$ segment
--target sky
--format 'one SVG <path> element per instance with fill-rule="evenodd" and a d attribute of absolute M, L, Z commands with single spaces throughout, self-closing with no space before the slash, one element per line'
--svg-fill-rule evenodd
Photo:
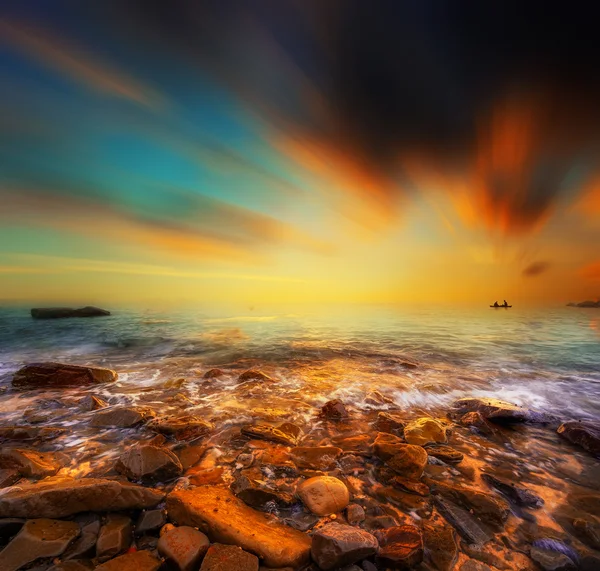
<path fill-rule="evenodd" d="M 236 302 L 252 305 L 270 302 L 487 304 L 496 300 L 524 304 L 578 301 L 600 297 L 600 42 L 589 3 L 572 2 L 562 9 L 547 2 L 470 2 L 459 0 L 199 0 L 135 0 L 69 1 L 24 0 L 0 5 L 0 301 L 94 304 Z"/>

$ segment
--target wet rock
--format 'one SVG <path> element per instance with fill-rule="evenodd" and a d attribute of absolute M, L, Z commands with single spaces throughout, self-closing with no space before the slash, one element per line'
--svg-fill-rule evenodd
<path fill-rule="evenodd" d="M 80 530 L 78 524 L 74 522 L 46 519 L 33 519 L 26 522 L 18 534 L 0 554 L 0 571 L 16 571 L 27 564 L 44 557 L 53 557 L 61 555 L 72 541 L 76 538 Z"/>
<path fill-rule="evenodd" d="M 345 406 L 341 400 L 337 399 L 326 402 L 322 407 L 320 411 L 319 416 L 328 420 L 341 420 L 349 417 L 348 412 Z"/>
<path fill-rule="evenodd" d="M 379 412 L 377 419 L 373 425 L 373 428 L 377 431 L 382 433 L 401 434 L 403 431 L 405 423 L 399 416 L 384 412 Z"/>
<path fill-rule="evenodd" d="M 495 488 L 512 501 L 518 505 L 524 507 L 530 507 L 537 508 L 543 505 L 544 500 L 529 490 L 510 482 L 497 477 L 491 474 L 484 473 L 480 476 L 486 483 Z"/>
<path fill-rule="evenodd" d="M 141 509 L 155 507 L 165 497 L 161 491 L 114 480 L 87 478 L 78 479 L 53 477 L 33 484 L 23 484 L 0 495 L 0 517 L 23 517 L 27 518 L 46 517 L 64 517 L 84 511 L 115 511 L 129 509 Z"/>
<path fill-rule="evenodd" d="M 449 525 L 439 525 L 425 524 L 423 527 L 423 534 L 424 548 L 426 559 L 429 560 L 438 571 L 451 571 L 456 563 L 459 552 L 455 531 Z"/>
<path fill-rule="evenodd" d="M 418 480 L 422 475 L 427 462 L 427 453 L 424 448 L 415 445 L 403 444 L 393 456 L 386 461 L 386 465 L 391 469 L 400 475 L 408 479 Z"/>
<path fill-rule="evenodd" d="M 349 493 L 345 484 L 339 479 L 329 476 L 319 476 L 303 481 L 297 488 L 297 494 L 310 512 L 322 516 L 336 513 L 341 511 L 349 504 Z"/>
<path fill-rule="evenodd" d="M 340 468 L 343 474 L 353 474 L 357 472 L 363 472 L 365 469 L 365 459 L 360 456 L 353 454 L 346 454 L 340 458 L 338 462 Z"/>
<path fill-rule="evenodd" d="M 420 418 L 408 423 L 404 428 L 404 438 L 407 443 L 422 446 L 431 443 L 443 443 L 447 442 L 446 427 L 438 420 L 430 418 Z"/>
<path fill-rule="evenodd" d="M 353 525 L 357 525 L 366 519 L 365 512 L 363 507 L 357 504 L 351 504 L 347 506 L 346 513 L 346 517 L 348 524 Z"/>
<path fill-rule="evenodd" d="M 430 490 L 428 486 L 424 483 L 411 480 L 397 476 L 392 476 L 387 482 L 388 484 L 405 491 L 424 497 L 428 496 L 430 494 Z"/>
<path fill-rule="evenodd" d="M 488 551 L 483 546 L 471 545 L 461 541 L 461 547 L 465 554 L 472 558 L 485 564 L 503 571 L 511 569 L 511 565 L 504 560 L 504 558 Z"/>
<path fill-rule="evenodd" d="M 318 523 L 320 519 L 318 516 L 303 511 L 299 513 L 293 511 L 291 517 L 282 517 L 282 521 L 287 525 L 295 529 L 300 531 L 305 532 L 311 529 Z"/>
<path fill-rule="evenodd" d="M 469 559 L 462 563 L 460 567 L 460 571 L 493 571 L 490 567 L 481 562 L 473 560 L 474 559 Z"/>
<path fill-rule="evenodd" d="M 63 467 L 67 460 L 63 455 L 56 454 L 48 452 L 46 453 L 25 449 L 3 449 L 0 453 L 0 467 L 16 469 L 22 476 L 30 478 L 42 478 L 54 475 Z"/>
<path fill-rule="evenodd" d="M 221 369 L 217 368 L 213 368 L 205 372 L 203 376 L 204 379 L 213 379 L 218 378 L 225 375 L 225 372 Z"/>
<path fill-rule="evenodd" d="M 83 560 L 72 560 L 70 561 L 64 561 L 57 564 L 49 568 L 48 571 L 91 571 L 95 567 L 91 561 Z"/>
<path fill-rule="evenodd" d="M 258 571 L 259 567 L 259 561 L 256 556 L 243 550 L 239 547 L 231 545 L 226 545 L 215 543 L 208 550 L 199 571 Z"/>
<path fill-rule="evenodd" d="M 280 523 L 249 507 L 236 497 L 227 489 L 208 486 L 187 490 L 173 491 L 167 498 L 167 507 L 170 519 L 181 525 L 197 527 L 204 532 L 214 541 L 237 545 L 263 559 L 265 565 L 272 567 L 281 567 L 290 566 L 296 568 L 308 561 L 310 551 L 311 539 L 306 535 Z"/>
<path fill-rule="evenodd" d="M 436 507 L 441 514 L 458 532 L 468 543 L 479 544 L 483 544 L 491 539 L 491 534 L 481 526 L 479 522 L 466 510 L 458 506 L 452 502 L 440 497 L 435 497 L 434 500 Z"/>
<path fill-rule="evenodd" d="M 248 425 L 241 428 L 241 433 L 247 437 L 265 440 L 290 446 L 296 446 L 302 433 L 301 429 L 292 423 L 286 422 L 276 427 L 265 424 L 258 424 Z"/>
<path fill-rule="evenodd" d="M 97 410 L 108 407 L 110 405 L 101 398 L 97 396 L 93 395 L 88 395 L 79 401 L 79 407 L 81 411 L 85 412 L 89 412 Z"/>
<path fill-rule="evenodd" d="M 166 448 L 148 445 L 137 445 L 125 451 L 118 460 L 115 466 L 116 471 L 124 475 L 131 480 L 142 481 L 145 483 L 165 481 L 172 479 L 180 475 L 183 471 L 182 466 L 177 456 L 172 452 Z"/>
<path fill-rule="evenodd" d="M 378 433 L 373 445 L 374 454 L 380 459 L 384 461 L 388 460 L 395 454 L 400 451 L 405 444 L 403 440 L 397 436 L 389 433 L 383 433 Z"/>
<path fill-rule="evenodd" d="M 324 471 L 333 470 L 336 466 L 337 460 L 343 452 L 341 448 L 330 446 L 322 447 L 295 447 L 290 452 L 291 459 L 299 469 L 311 469 Z"/>
<path fill-rule="evenodd" d="M 264 509 L 267 504 L 276 506 L 282 508 L 290 506 L 294 503 L 294 498 L 291 493 L 279 490 L 276 486 L 265 480 L 265 477 L 259 469 L 255 468 L 241 471 L 231 485 L 231 489 L 235 494 L 239 498 L 247 504 L 258 509 Z"/>
<path fill-rule="evenodd" d="M 140 514 L 135 525 L 135 535 L 138 536 L 158 530 L 165 525 L 167 520 L 165 511 L 160 509 L 156 509 L 154 510 L 143 510 Z"/>
<path fill-rule="evenodd" d="M 581 541 L 594 549 L 600 551 L 600 523 L 596 520 L 591 521 L 583 518 L 577 518 L 572 521 L 572 525 L 574 532 Z"/>
<path fill-rule="evenodd" d="M 177 441 L 187 440 L 204 436 L 213 430 L 213 425 L 209 422 L 200 418 L 190 415 L 185 415 L 181 416 L 172 416 L 160 418 L 151 421 L 146 425 L 149 429 L 164 435 L 173 436 Z"/>
<path fill-rule="evenodd" d="M 257 370 L 247 370 L 238 377 L 238 382 L 256 381 L 269 382 L 274 380 L 269 376 Z"/>
<path fill-rule="evenodd" d="M 96 555 L 100 558 L 108 558 L 116 556 L 129 548 L 132 538 L 132 530 L 131 519 L 125 516 L 114 514 L 110 514 L 101 528 L 98 537 L 96 545 Z"/>
<path fill-rule="evenodd" d="M 398 526 L 398 521 L 393 517 L 389 515 L 379 515 L 375 516 L 371 516 L 366 518 L 363 525 L 365 529 L 373 532 L 375 530 L 385 529 Z"/>
<path fill-rule="evenodd" d="M 33 318 L 38 319 L 53 319 L 60 318 L 83 317 L 92 317 L 109 316 L 111 315 L 110 311 L 92 306 L 87 306 L 78 309 L 58 307 L 60 308 L 32 308 L 30 313 Z"/>
<path fill-rule="evenodd" d="M 491 423 L 486 420 L 481 413 L 476 411 L 477 412 L 470 412 L 463 415 L 457 420 L 459 424 L 466 427 L 472 428 L 484 435 L 490 435 L 495 434 L 496 430 Z"/>
<path fill-rule="evenodd" d="M 76 517 L 75 520 L 80 526 L 80 534 L 76 541 L 70 545 L 63 555 L 63 559 L 68 560 L 78 559 L 94 555 L 95 553 L 95 548 L 99 532 L 100 532 L 101 524 L 99 516 L 95 514 L 83 514 Z"/>
<path fill-rule="evenodd" d="M 531 559 L 540 565 L 541 568 L 545 571 L 567 571 L 577 569 L 577 566 L 573 560 L 563 553 L 534 546 L 531 548 L 530 555 Z"/>
<path fill-rule="evenodd" d="M 11 486 L 17 482 L 21 477 L 19 472 L 17 469 L 7 468 L 0 468 L 0 489 L 6 487 Z"/>
<path fill-rule="evenodd" d="M 360 435 L 351 436 L 343 435 L 337 436 L 332 438 L 332 444 L 343 449 L 343 451 L 358 454 L 368 454 L 372 448 L 373 442 L 373 436 L 368 434 L 362 434 Z"/>
<path fill-rule="evenodd" d="M 380 391 L 375 390 L 367 394 L 364 401 L 366 404 L 374 406 L 386 406 L 391 404 L 394 405 L 395 403 L 393 399 L 384 395 Z"/>
<path fill-rule="evenodd" d="M 63 435 L 67 432 L 65 428 L 47 427 L 21 426 L 5 426 L 0 428 L 0 441 L 27 441 L 40 440 L 42 441 L 51 440 Z"/>
<path fill-rule="evenodd" d="M 106 427 L 129 428 L 138 425 L 155 416 L 156 413 L 151 409 L 145 407 L 125 406 L 118 406 L 99 410 L 93 416 L 90 422 L 90 426 L 95 427 Z"/>
<path fill-rule="evenodd" d="M 595 456 L 600 457 L 600 422 L 588 421 L 569 421 L 560 425 L 557 431 L 561 436 L 573 443 L 583 448 Z"/>
<path fill-rule="evenodd" d="M 218 465 L 217 467 L 205 469 L 197 469 L 193 468 L 187 471 L 185 475 L 191 484 L 196 486 L 207 485 L 215 485 L 223 482 L 224 467 Z"/>
<path fill-rule="evenodd" d="M 123 555 L 108 561 L 96 567 L 94 571 L 157 571 L 161 565 L 161 561 L 152 556 L 148 551 L 138 551 Z"/>
<path fill-rule="evenodd" d="M 464 458 L 463 454 L 456 450 L 448 446 L 432 445 L 426 447 L 426 451 L 428 455 L 436 458 L 446 463 L 451 464 L 457 464 L 461 462 Z"/>
<path fill-rule="evenodd" d="M 462 416 L 467 413 L 474 412 L 479 412 L 484 419 L 497 423 L 504 424 L 526 422 L 546 422 L 551 419 L 544 415 L 516 405 L 496 399 L 490 398 L 464 398 L 453 402 L 451 414 L 455 416 Z"/>
<path fill-rule="evenodd" d="M 104 368 L 89 366 L 79 366 L 50 362 L 27 365 L 16 372 L 12 380 L 12 386 L 19 388 L 53 388 L 78 387 L 116 381 L 118 374 L 114 371 Z"/>
<path fill-rule="evenodd" d="M 157 548 L 159 553 L 169 561 L 175 565 L 180 571 L 196 571 L 201 561 L 209 547 L 210 543 L 206 535 L 195 529 L 187 526 L 181 526 L 173 529 L 161 536 L 158 542 Z"/>
<path fill-rule="evenodd" d="M 363 530 L 347 525 L 335 523 L 331 523 L 324 526 L 313 534 L 311 552 L 312 558 L 322 570 L 326 571 L 336 569 L 351 564 L 376 554 L 378 547 L 378 541 L 374 536 Z"/>
<path fill-rule="evenodd" d="M 423 542 L 421 534 L 418 528 L 412 525 L 404 525 L 375 531 L 374 534 L 379 543 L 379 550 L 376 557 L 376 562 L 381 568 L 402 569 L 409 569 L 414 567 L 422 561 L 423 557 Z"/>

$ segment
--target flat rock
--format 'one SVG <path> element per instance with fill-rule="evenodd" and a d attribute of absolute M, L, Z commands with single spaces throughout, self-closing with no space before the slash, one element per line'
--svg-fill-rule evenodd
<path fill-rule="evenodd" d="M 213 426 L 210 422 L 192 415 L 183 415 L 181 416 L 173 416 L 158 418 L 149 422 L 147 426 L 149 429 L 161 434 L 174 437 L 178 441 L 188 440 L 206 435 L 213 430 Z"/>
<path fill-rule="evenodd" d="M 25 523 L 18 534 L 0 554 L 0 571 L 15 571 L 29 563 L 43 557 L 53 557 L 61 555 L 72 541 L 79 535 L 80 530 L 79 525 L 75 522 L 46 519 L 31 519 Z"/>
<path fill-rule="evenodd" d="M 423 541 L 420 530 L 416 527 L 412 525 L 403 525 L 375 531 L 374 534 L 379 543 L 379 550 L 376 557 L 376 561 L 379 566 L 383 568 L 402 569 L 409 569 L 414 567 L 422 561 L 423 557 Z"/>
<path fill-rule="evenodd" d="M 340 512 L 348 505 L 350 499 L 348 490 L 345 484 L 340 480 L 334 477 L 328 476 L 317 476 L 301 482 L 297 488 L 297 494 L 309 511 L 316 515 L 323 516 Z"/>
<path fill-rule="evenodd" d="M 94 317 L 109 316 L 111 315 L 110 311 L 92 306 L 87 306 L 77 309 L 60 307 L 48 308 L 32 308 L 30 312 L 32 317 L 36 319 L 53 319 L 60 318 L 83 317 Z"/>
<path fill-rule="evenodd" d="M 167 499 L 167 507 L 170 519 L 180 524 L 199 528 L 213 541 L 236 545 L 256 555 L 264 561 L 265 565 L 275 568 L 289 566 L 296 568 L 309 560 L 311 538 L 303 533 L 284 525 L 249 507 L 236 497 L 227 489 L 210 486 L 205 486 L 189 490 L 178 490 L 170 493 Z"/>
<path fill-rule="evenodd" d="M 448 525 L 434 525 L 427 522 L 423 527 L 424 550 L 427 558 L 438 571 L 452 571 L 458 558 L 459 550 L 454 529 Z"/>
<path fill-rule="evenodd" d="M 343 452 L 341 448 L 330 446 L 325 446 L 321 447 L 295 447 L 290 452 L 290 457 L 299 469 L 309 469 L 326 471 L 334 469 L 337 464 L 337 460 Z"/>
<path fill-rule="evenodd" d="M 162 501 L 164 494 L 158 490 L 146 488 L 125 482 L 115 480 L 88 478 L 77 479 L 52 477 L 33 484 L 23 484 L 0 495 L 0 517 L 23 517 L 27 518 L 64 517 L 86 511 L 111 511 L 152 508 Z"/>
<path fill-rule="evenodd" d="M 110 558 L 118 555 L 130 547 L 132 539 L 132 523 L 130 518 L 122 515 L 114 514 L 109 514 L 104 524 L 100 529 L 96 545 L 96 554 L 98 558 Z"/>
<path fill-rule="evenodd" d="M 327 402 L 321 408 L 319 416 L 328 420 L 341 420 L 349 417 L 348 412 L 343 402 L 339 399 L 335 399 Z"/>
<path fill-rule="evenodd" d="M 136 551 L 138 552 L 129 553 L 110 560 L 96 567 L 94 571 L 158 571 L 162 562 L 154 557 L 147 551 Z"/>
<path fill-rule="evenodd" d="M 447 438 L 446 427 L 438 420 L 431 418 L 423 417 L 409 422 L 404 428 L 404 438 L 407 443 L 422 446 L 432 443 L 443 443 L 447 442 Z"/>
<path fill-rule="evenodd" d="M 562 437 L 586 450 L 595 456 L 600 457 L 600 422 L 586 421 L 569 421 L 560 425 L 557 431 Z"/>
<path fill-rule="evenodd" d="M 497 477 L 491 474 L 484 473 L 480 476 L 486 483 L 495 488 L 519 506 L 537 508 L 541 507 L 544 503 L 543 499 L 531 491 L 506 480 Z"/>
<path fill-rule="evenodd" d="M 256 556 L 243 550 L 239 547 L 231 545 L 226 545 L 215 543 L 208 550 L 199 571 L 258 571 L 259 567 L 259 561 Z"/>
<path fill-rule="evenodd" d="M 67 432 L 65 428 L 51 427 L 27 426 L 4 426 L 0 428 L 0 441 L 33 441 L 37 440 L 44 441 L 51 440 L 63 435 Z"/>
<path fill-rule="evenodd" d="M 451 414 L 462 417 L 465 413 L 478 412 L 483 416 L 483 418 L 492 422 L 503 424 L 526 422 L 538 422 L 542 423 L 549 422 L 554 419 L 549 416 L 542 413 L 538 413 L 511 403 L 492 398 L 464 398 L 453 402 Z"/>
<path fill-rule="evenodd" d="M 422 475 L 427 462 L 428 455 L 424 448 L 415 445 L 407 444 L 403 444 L 396 452 L 393 456 L 386 461 L 386 465 L 394 471 L 405 478 L 409 479 L 418 480 Z"/>
<path fill-rule="evenodd" d="M 174 564 L 181 571 L 197 571 L 201 561 L 209 547 L 210 543 L 206 535 L 192 527 L 186 526 L 176 527 L 161 536 L 158 542 L 157 548 L 159 553 L 169 561 Z"/>
<path fill-rule="evenodd" d="M 378 547 L 378 541 L 372 534 L 352 526 L 338 523 L 329 523 L 324 526 L 314 533 L 311 550 L 312 558 L 322 570 L 327 571 L 341 568 L 376 554 Z"/>
<path fill-rule="evenodd" d="M 436 507 L 441 514 L 458 532 L 468 543 L 477 544 L 483 544 L 490 540 L 492 536 L 487 530 L 483 529 L 479 522 L 466 510 L 460 507 L 452 502 L 438 496 L 434 500 Z"/>
<path fill-rule="evenodd" d="M 257 439 L 265 440 L 290 446 L 296 446 L 302 434 L 302 430 L 292 423 L 286 422 L 276 426 L 258 423 L 259 424 L 248 425 L 241 428 L 241 433 L 246 436 Z"/>
<path fill-rule="evenodd" d="M 451 464 L 457 464 L 461 462 L 464 458 L 463 454 L 456 450 L 448 446 L 436 445 L 430 445 L 425 448 L 428 455 L 436 458 L 446 463 Z"/>
<path fill-rule="evenodd" d="M 3 449 L 0 453 L 0 467 L 7 468 L 15 468 L 22 476 L 30 478 L 42 478 L 55 475 L 66 463 L 66 458 L 62 455 L 49 452 L 39 452 L 29 449 Z"/>
<path fill-rule="evenodd" d="M 123 474 L 131 480 L 140 480 L 145 483 L 166 481 L 174 478 L 182 474 L 183 469 L 178 457 L 172 452 L 166 448 L 149 445 L 137 445 L 125 451 L 121 456 L 115 466 L 116 471 Z"/>
<path fill-rule="evenodd" d="M 533 546 L 530 551 L 530 557 L 545 571 L 568 571 L 577 569 L 577 566 L 574 561 L 565 554 L 557 551 L 549 550 Z"/>
<path fill-rule="evenodd" d="M 146 407 L 126 406 L 116 406 L 99 410 L 95 412 L 90 422 L 90 426 L 95 427 L 106 427 L 129 428 L 140 424 L 155 416 L 156 413 L 151 409 Z"/>
<path fill-rule="evenodd" d="M 52 362 L 28 364 L 15 373 L 12 380 L 12 386 L 19 388 L 54 388 L 77 387 L 106 383 L 115 381 L 118 376 L 115 371 L 101 367 L 71 365 Z"/>

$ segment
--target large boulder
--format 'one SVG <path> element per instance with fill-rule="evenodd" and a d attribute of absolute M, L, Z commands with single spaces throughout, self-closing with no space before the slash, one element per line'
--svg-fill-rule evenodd
<path fill-rule="evenodd" d="M 25 484 L 9 489 L 0 496 L 0 517 L 23 517 L 27 518 L 64 517 L 86 511 L 116 511 L 130 509 L 142 509 L 154 507 L 163 500 L 164 495 L 161 491 L 115 480 L 88 478 L 78 479 L 53 477 L 33 484 Z"/>
<path fill-rule="evenodd" d="M 560 435 L 571 442 L 580 446 L 595 456 L 600 456 L 600 422 L 590 421 L 569 421 L 560 425 L 557 431 Z"/>
<path fill-rule="evenodd" d="M 72 541 L 79 535 L 80 531 L 79 525 L 75 522 L 46 519 L 31 519 L 25 523 L 18 534 L 0 554 L 0 571 L 15 571 L 40 558 L 55 557 L 61 555 Z"/>
<path fill-rule="evenodd" d="M 204 486 L 189 490 L 178 490 L 171 492 L 167 498 L 167 507 L 170 519 L 181 525 L 197 527 L 213 541 L 236 545 L 262 558 L 265 565 L 274 568 L 287 566 L 297 568 L 309 560 L 311 540 L 309 536 L 277 522 L 261 512 L 253 510 L 236 497 L 227 489 L 210 486 Z"/>
<path fill-rule="evenodd" d="M 415 445 L 423 446 L 430 443 L 443 443 L 447 442 L 446 427 L 440 421 L 431 418 L 423 417 L 409 422 L 404 428 L 404 438 L 407 443 Z"/>
<path fill-rule="evenodd" d="M 87 306 L 77 309 L 60 307 L 50 308 L 31 308 L 31 317 L 38 319 L 51 319 L 77 317 L 89 317 L 110 316 L 111 312 L 94 306 Z"/>
<path fill-rule="evenodd" d="M 378 541 L 380 549 L 375 559 L 381 568 L 402 569 L 411 569 L 417 566 L 423 560 L 423 540 L 419 528 L 412 525 L 403 525 L 375 531 L 374 534 Z"/>
<path fill-rule="evenodd" d="M 158 482 L 172 479 L 180 475 L 183 471 L 181 463 L 176 455 L 166 448 L 149 445 L 139 445 L 128 449 L 120 457 L 115 466 L 116 471 L 123 474 L 132 480 L 147 482 Z"/>
<path fill-rule="evenodd" d="M 118 376 L 116 372 L 109 369 L 91 366 L 80 366 L 51 362 L 28 364 L 17 371 L 13 377 L 12 386 L 19 388 L 58 388 L 87 386 L 115 381 Z"/>
<path fill-rule="evenodd" d="M 378 541 L 372 534 L 352 526 L 338 523 L 329 523 L 324 526 L 314 533 L 311 551 L 312 558 L 322 570 L 327 571 L 341 568 L 376 554 L 378 547 Z"/>
<path fill-rule="evenodd" d="M 323 516 L 340 512 L 349 504 L 350 499 L 348 490 L 345 484 L 340 480 L 334 477 L 328 476 L 317 476 L 304 481 L 297 488 L 297 494 L 309 511 L 316 515 Z"/>

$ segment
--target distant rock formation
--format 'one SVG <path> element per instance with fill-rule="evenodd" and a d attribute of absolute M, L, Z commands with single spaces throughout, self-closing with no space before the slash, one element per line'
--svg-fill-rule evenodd
<path fill-rule="evenodd" d="M 580 303 L 575 303 L 571 302 L 566 305 L 572 307 L 589 308 L 600 308 L 600 300 L 598 301 L 593 301 L 589 300 L 588 301 L 578 302 Z"/>
<path fill-rule="evenodd" d="M 76 317 L 89 317 L 108 316 L 112 314 L 109 311 L 99 308 L 91 306 L 87 306 L 79 309 L 57 307 L 59 308 L 35 308 L 31 309 L 31 317 L 38 319 L 50 319 Z"/>

